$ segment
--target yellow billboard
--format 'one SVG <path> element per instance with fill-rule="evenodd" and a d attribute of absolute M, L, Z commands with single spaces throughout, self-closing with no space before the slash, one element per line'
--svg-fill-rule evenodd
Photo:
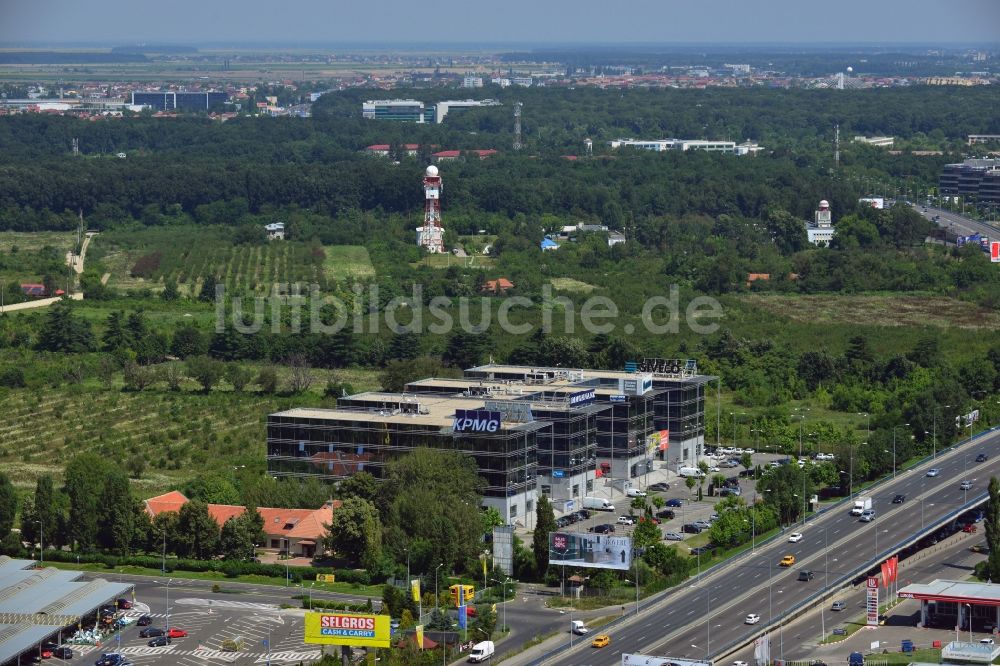
<path fill-rule="evenodd" d="M 333 583 L 336 582 L 335 578 L 335 574 L 316 574 L 316 581 L 319 582 Z"/>
<path fill-rule="evenodd" d="M 385 615 L 344 613 L 339 612 L 308 612 L 305 616 L 304 643 L 388 648 L 390 644 L 390 617 Z"/>

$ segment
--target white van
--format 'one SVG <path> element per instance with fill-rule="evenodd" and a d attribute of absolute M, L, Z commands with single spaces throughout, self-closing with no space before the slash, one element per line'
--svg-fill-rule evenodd
<path fill-rule="evenodd" d="M 678 471 L 679 476 L 684 477 L 702 478 L 706 475 L 699 468 L 695 467 L 681 467 Z"/>
<path fill-rule="evenodd" d="M 647 495 L 646 491 L 641 490 L 637 488 L 628 488 L 625 493 L 627 497 L 631 498 L 635 498 L 646 497 Z"/>
<path fill-rule="evenodd" d="M 491 641 L 484 641 L 474 645 L 468 659 L 469 663 L 478 663 L 486 661 L 493 656 L 495 649 L 494 643 Z"/>

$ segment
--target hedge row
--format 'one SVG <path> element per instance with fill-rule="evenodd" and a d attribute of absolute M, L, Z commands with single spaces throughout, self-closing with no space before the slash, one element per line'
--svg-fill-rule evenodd
<path fill-rule="evenodd" d="M 218 572 L 230 578 L 246 575 L 255 575 L 283 579 L 286 575 L 286 566 L 282 564 L 261 564 L 249 562 L 215 560 L 166 559 L 165 566 L 167 572 L 179 571 L 198 572 Z M 97 553 L 76 553 L 65 551 L 50 550 L 45 553 L 46 560 L 73 563 L 99 563 L 110 569 L 125 566 L 133 566 L 154 569 L 160 569 L 164 564 L 162 558 L 154 556 L 134 556 L 122 557 Z M 315 580 L 317 574 L 334 574 L 337 582 L 365 585 L 373 584 L 372 577 L 367 571 L 321 567 L 309 567 L 287 566 L 287 575 L 290 581 L 298 583 L 304 580 Z"/>

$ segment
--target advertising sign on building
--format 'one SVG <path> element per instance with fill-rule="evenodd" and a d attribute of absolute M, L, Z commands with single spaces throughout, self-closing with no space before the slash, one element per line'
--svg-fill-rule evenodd
<path fill-rule="evenodd" d="M 570 394 L 569 399 L 570 406 L 583 406 L 594 402 L 596 395 L 594 388 L 588 390 L 580 391 Z"/>
<path fill-rule="evenodd" d="M 875 576 L 871 576 L 867 578 L 866 591 L 866 617 L 868 626 L 878 626 L 879 606 L 879 579 Z"/>
<path fill-rule="evenodd" d="M 336 612 L 307 612 L 305 616 L 304 642 L 312 644 L 344 645 L 358 647 L 376 647 L 387 648 L 390 644 L 390 619 L 389 615 L 359 614 Z"/>
<path fill-rule="evenodd" d="M 502 417 L 501 413 L 497 411 L 485 410 L 474 410 L 456 409 L 453 424 L 453 428 L 454 432 L 463 432 L 494 433 L 499 431 Z"/>
<path fill-rule="evenodd" d="M 619 392 L 628 395 L 634 395 L 641 396 L 648 392 L 652 389 L 652 375 L 643 375 L 639 374 L 634 378 L 623 378 L 619 380 Z"/>
<path fill-rule="evenodd" d="M 609 396 L 609 401 L 613 403 L 623 403 L 627 401 L 627 396 L 623 394 L 617 394 Z"/>
<path fill-rule="evenodd" d="M 549 536 L 549 563 L 553 565 L 622 570 L 627 570 L 631 567 L 632 551 L 632 537 L 586 533 L 552 532 Z"/>
<path fill-rule="evenodd" d="M 697 362 L 693 359 L 677 359 L 645 358 L 636 365 L 637 371 L 650 373 L 657 375 L 678 376 L 687 373 L 697 373 Z"/>

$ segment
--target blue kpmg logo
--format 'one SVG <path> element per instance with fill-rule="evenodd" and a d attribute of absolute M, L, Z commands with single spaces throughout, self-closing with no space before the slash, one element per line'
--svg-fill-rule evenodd
<path fill-rule="evenodd" d="M 583 406 L 592 403 L 596 398 L 596 394 L 594 389 L 590 389 L 588 390 L 580 391 L 570 394 L 569 399 L 570 406 Z"/>
<path fill-rule="evenodd" d="M 453 424 L 453 428 L 454 432 L 483 432 L 494 433 L 499 431 L 502 417 L 501 412 L 485 410 L 472 410 L 456 409 Z"/>

